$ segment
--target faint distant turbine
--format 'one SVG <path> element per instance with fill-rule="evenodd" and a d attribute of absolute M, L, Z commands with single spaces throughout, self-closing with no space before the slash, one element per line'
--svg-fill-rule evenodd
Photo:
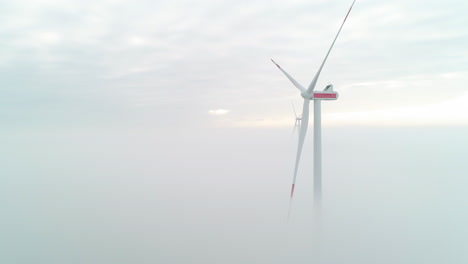
<path fill-rule="evenodd" d="M 298 167 L 304 142 L 305 136 L 307 131 L 309 115 L 309 104 L 310 100 L 314 100 L 314 198 L 315 202 L 320 202 L 321 198 L 322 172 L 321 141 L 321 100 L 336 100 L 338 97 L 338 93 L 333 91 L 333 85 L 327 85 L 323 91 L 318 92 L 314 90 L 319 76 L 323 67 L 348 16 L 356 0 L 354 0 L 335 37 L 318 71 L 307 89 L 306 89 L 285 71 L 272 59 L 272 61 L 286 76 L 301 93 L 301 95 L 304 99 L 300 130 L 299 131 L 299 139 L 292 185 L 291 190 L 291 200 L 293 197 L 294 191 Z"/>
<path fill-rule="evenodd" d="M 293 130 L 293 135 L 296 129 L 297 126 L 298 130 L 299 132 L 300 130 L 301 122 L 302 118 L 302 114 L 301 114 L 298 116 L 295 110 L 294 104 L 291 104 L 294 112 L 295 118 L 295 122 Z"/>

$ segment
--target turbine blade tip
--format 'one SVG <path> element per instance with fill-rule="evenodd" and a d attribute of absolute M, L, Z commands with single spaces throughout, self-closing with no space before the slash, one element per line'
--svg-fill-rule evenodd
<path fill-rule="evenodd" d="M 293 198 L 294 191 L 295 187 L 295 184 L 292 184 L 291 193 L 291 198 Z"/>
<path fill-rule="evenodd" d="M 272 59 L 271 60 L 278 68 L 282 68 Z"/>

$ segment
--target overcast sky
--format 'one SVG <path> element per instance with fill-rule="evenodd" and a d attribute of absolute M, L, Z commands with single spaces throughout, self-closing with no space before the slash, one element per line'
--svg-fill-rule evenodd
<path fill-rule="evenodd" d="M 294 119 L 291 103 L 299 110 L 302 100 L 297 90 L 269 59 L 273 58 L 305 87 L 312 80 L 353 0 L 192 1 L 112 0 L 0 0 L 0 210 L 0 263 L 92 263 L 234 263 L 412 263 L 467 263 L 466 245 L 468 214 L 467 178 L 468 70 L 468 1 L 402 0 L 387 1 L 357 0 L 316 85 L 319 90 L 331 82 L 340 95 L 337 101 L 323 102 L 323 227 L 310 225 L 318 216 L 313 211 L 313 151 L 311 121 L 301 160 L 291 221 L 286 222 L 298 135 L 291 135 Z"/>
<path fill-rule="evenodd" d="M 172 128 L 189 125 L 205 127 L 218 126 L 289 126 L 293 123 L 292 101 L 300 108 L 302 98 L 294 87 L 271 62 L 272 57 L 306 87 L 318 68 L 352 1 L 346 0 L 324 1 L 182 1 L 94 1 L 16 0 L 1 2 L 0 36 L 2 47 L 0 54 L 0 123 L 5 127 L 82 126 L 138 125 L 150 123 L 157 127 Z M 468 97 L 466 83 L 468 79 L 468 19 L 466 15 L 468 4 L 464 1 L 380 1 L 358 0 L 327 62 L 318 83 L 318 89 L 332 82 L 340 95 L 339 101 L 323 103 L 324 125 L 361 124 L 371 125 L 428 124 L 468 124 Z"/>

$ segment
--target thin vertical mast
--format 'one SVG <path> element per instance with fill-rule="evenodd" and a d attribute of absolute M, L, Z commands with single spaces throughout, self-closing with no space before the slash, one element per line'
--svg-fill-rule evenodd
<path fill-rule="evenodd" d="M 320 204 L 322 191 L 322 167 L 321 134 L 321 99 L 314 99 L 314 200 L 316 204 Z"/>

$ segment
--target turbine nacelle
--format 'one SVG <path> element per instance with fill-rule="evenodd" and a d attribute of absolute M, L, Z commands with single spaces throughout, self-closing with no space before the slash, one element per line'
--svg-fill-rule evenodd
<path fill-rule="evenodd" d="M 339 95 L 338 94 L 337 92 L 324 90 L 325 91 L 314 91 L 311 100 L 337 100 Z"/>
<path fill-rule="evenodd" d="M 323 91 L 314 91 L 310 92 L 306 90 L 302 92 L 301 91 L 301 95 L 304 99 L 313 100 L 337 100 L 339 96 L 338 92 L 333 91 L 333 85 L 329 83 Z"/>

